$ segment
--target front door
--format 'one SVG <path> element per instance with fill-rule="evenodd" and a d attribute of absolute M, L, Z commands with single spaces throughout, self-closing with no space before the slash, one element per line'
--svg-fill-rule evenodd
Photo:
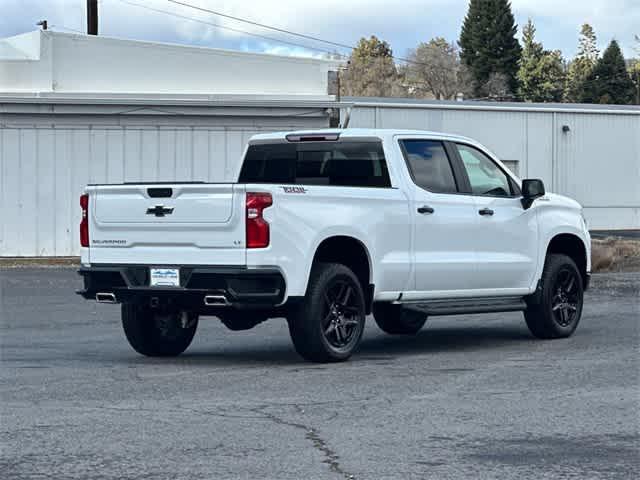
<path fill-rule="evenodd" d="M 486 153 L 471 145 L 457 143 L 455 147 L 467 176 L 475 206 L 478 223 L 473 229 L 473 239 L 476 255 L 477 265 L 473 288 L 482 290 L 487 289 L 494 290 L 498 293 L 506 293 L 510 290 L 528 289 L 532 284 L 538 259 L 538 227 L 535 206 L 526 210 L 522 207 L 520 190 L 515 181 Z"/>

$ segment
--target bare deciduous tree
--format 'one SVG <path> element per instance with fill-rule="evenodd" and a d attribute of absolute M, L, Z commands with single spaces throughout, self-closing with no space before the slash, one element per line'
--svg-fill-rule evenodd
<path fill-rule="evenodd" d="M 513 98 L 513 93 L 510 88 L 510 79 L 506 74 L 494 72 L 490 74 L 488 81 L 481 87 L 481 91 L 488 99 L 501 101 L 504 100 L 508 100 Z"/>
<path fill-rule="evenodd" d="M 458 49 L 455 43 L 449 43 L 444 38 L 438 37 L 426 43 L 421 43 L 416 49 L 409 52 L 408 57 L 411 62 L 405 69 L 405 80 L 415 96 L 422 97 L 431 95 L 437 99 L 454 99 L 459 92 L 465 94 L 471 92 L 470 76 L 466 68 L 461 65 Z"/>

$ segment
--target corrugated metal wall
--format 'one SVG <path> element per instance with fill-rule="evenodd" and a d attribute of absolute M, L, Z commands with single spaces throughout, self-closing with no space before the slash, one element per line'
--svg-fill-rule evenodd
<path fill-rule="evenodd" d="M 585 208 L 585 213 L 591 225 L 600 228 L 640 228 L 640 116 L 596 115 L 592 114 L 572 115 L 558 113 L 556 121 L 559 131 L 565 124 L 572 130 L 566 134 L 556 132 L 556 153 L 554 167 L 555 188 L 560 192 L 577 199 Z"/>
<path fill-rule="evenodd" d="M 171 126 L 171 119 L 165 116 L 145 121 L 138 119 L 128 123 L 147 123 L 144 125 L 102 125 L 98 118 L 74 118 L 62 117 L 45 121 L 15 116 L 9 124 L 0 125 L 0 256 L 72 256 L 78 254 L 79 195 L 86 183 L 111 183 L 147 181 L 231 181 L 235 176 L 246 141 L 254 133 L 286 129 L 327 127 L 327 117 L 276 118 L 264 116 L 239 121 L 235 119 L 208 121 L 216 126 L 201 126 L 208 122 L 199 117 L 192 122 L 184 118 L 174 120 L 178 125 Z M 223 127 L 224 122 L 235 126 Z M 119 123 L 127 124 L 121 117 Z"/>
<path fill-rule="evenodd" d="M 627 114 L 538 111 L 513 111 L 490 109 L 418 108 L 414 105 L 402 106 L 376 106 L 357 106 L 352 109 L 349 126 L 368 128 L 396 128 L 421 129 L 459 134 L 478 140 L 509 164 L 516 162 L 518 175 L 523 178 L 542 178 L 549 190 L 572 197 L 583 204 L 591 229 L 640 229 L 640 114 Z M 569 132 L 562 131 L 565 125 L 569 127 Z"/>
<path fill-rule="evenodd" d="M 126 181 L 174 181 L 178 180 L 227 181 L 234 178 L 246 140 L 256 132 L 327 127 L 328 119 L 325 115 L 308 116 L 308 109 L 288 110 L 283 114 L 270 108 L 252 109 L 252 116 L 214 116 L 165 114 L 158 112 L 154 115 L 87 115 L 30 113 L 0 116 L 0 256 L 68 256 L 78 254 L 79 194 L 86 183 L 114 183 Z M 357 106 L 352 109 L 350 127 L 426 129 L 462 134 L 477 139 L 506 161 L 516 162 L 520 177 L 542 178 L 551 190 L 571 196 L 583 204 L 592 228 L 640 228 L 640 115 L 567 113 Z M 562 125 L 569 126 L 570 132 L 562 132 Z"/>

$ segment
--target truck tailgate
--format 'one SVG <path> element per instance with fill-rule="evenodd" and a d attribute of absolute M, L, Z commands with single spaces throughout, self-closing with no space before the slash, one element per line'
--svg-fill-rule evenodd
<path fill-rule="evenodd" d="M 155 264 L 164 265 L 194 264 L 207 265 L 246 265 L 245 249 L 244 196 L 244 186 L 235 184 L 204 184 L 179 184 L 101 185 L 88 187 L 89 199 L 89 233 L 90 241 L 89 258 L 91 263 Z"/>

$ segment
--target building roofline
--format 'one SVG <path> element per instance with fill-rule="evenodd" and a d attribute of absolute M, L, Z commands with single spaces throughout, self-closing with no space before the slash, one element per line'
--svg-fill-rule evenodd
<path fill-rule="evenodd" d="M 445 101 L 399 98 L 361 97 L 343 97 L 343 101 L 351 103 L 356 107 L 408 108 L 413 109 L 464 110 L 497 111 L 527 112 L 540 113 L 552 113 L 615 114 L 640 115 L 640 106 L 630 105 L 569 104 L 553 103 L 533 103 L 499 102 L 463 101 Z"/>
<path fill-rule="evenodd" d="M 314 57 L 308 57 L 289 55 L 283 55 L 261 52 L 248 52 L 237 50 L 219 48 L 197 45 L 189 45 L 177 43 L 152 41 L 129 38 L 116 37 L 104 35 L 89 35 L 82 33 L 73 33 L 50 30 L 32 30 L 13 36 L 0 38 L 0 42 L 5 42 L 23 36 L 39 34 L 44 37 L 65 37 L 80 41 L 103 43 L 107 41 L 113 44 L 117 43 L 146 48 L 156 48 L 171 50 L 214 53 L 218 55 L 223 55 L 254 58 L 289 62 L 304 63 L 323 64 L 336 66 L 341 65 L 345 61 L 333 59 Z M 21 57 L 16 59 L 23 60 Z"/>
<path fill-rule="evenodd" d="M 61 105 L 107 106 L 124 105 L 130 106 L 218 107 L 231 106 L 235 107 L 298 108 L 348 108 L 353 107 L 426 109 L 519 112 L 542 113 L 605 114 L 640 115 L 640 106 L 626 105 L 562 104 L 500 102 L 454 101 L 433 101 L 417 99 L 366 97 L 343 97 L 338 101 L 334 95 L 308 95 L 304 94 L 270 95 L 246 94 L 197 94 L 128 93 L 86 92 L 79 93 L 63 92 L 6 92 L 0 92 L 0 111 L 7 112 L 11 105 Z"/>
<path fill-rule="evenodd" d="M 144 94 L 140 93 L 124 94 L 40 92 L 33 93 L 29 92 L 0 92 L 0 105 L 113 105 L 161 106 L 219 107 L 221 106 L 291 108 L 303 107 L 308 108 L 345 108 L 353 105 L 348 102 L 342 102 L 336 101 L 335 96 L 295 95 L 263 95 L 249 94 L 245 95 L 229 94 L 212 95 L 206 94 Z"/>
<path fill-rule="evenodd" d="M 309 63 L 333 65 L 341 65 L 345 61 L 324 58 L 274 54 L 262 52 L 250 52 L 197 45 L 190 45 L 168 42 L 163 42 L 117 37 L 102 35 L 89 35 L 82 33 L 72 33 L 49 30 L 45 31 L 39 30 L 45 35 L 70 37 L 79 40 L 85 40 L 91 42 L 101 42 L 106 40 L 115 43 L 127 43 L 142 47 L 159 48 L 178 50 L 186 50 L 206 52 L 224 55 L 244 57 L 251 57 L 261 59 L 273 59 L 283 61 L 289 61 L 299 63 Z"/>

